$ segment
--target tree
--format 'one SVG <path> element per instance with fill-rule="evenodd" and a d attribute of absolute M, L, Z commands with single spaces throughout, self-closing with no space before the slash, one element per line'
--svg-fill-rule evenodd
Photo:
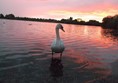
<path fill-rule="evenodd" d="M 71 17 L 68 19 L 71 21 L 74 19 Z"/>
<path fill-rule="evenodd" d="M 98 21 L 94 20 L 90 20 L 86 23 L 89 25 L 100 25 L 100 23 Z"/>
<path fill-rule="evenodd" d="M 0 14 L 0 18 L 4 18 L 4 15 L 2 14 Z"/>
<path fill-rule="evenodd" d="M 5 16 L 5 18 L 12 19 L 16 18 L 15 17 L 13 14 L 9 14 Z"/>
<path fill-rule="evenodd" d="M 114 29 L 118 29 L 118 15 L 114 15 L 116 16 L 108 16 L 103 18 L 102 22 L 102 26 L 103 28 Z"/>

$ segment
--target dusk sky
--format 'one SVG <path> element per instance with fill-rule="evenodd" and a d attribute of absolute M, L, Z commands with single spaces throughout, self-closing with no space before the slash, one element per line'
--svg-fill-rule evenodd
<path fill-rule="evenodd" d="M 103 17 L 111 15 L 112 16 L 118 14 L 118 0 L 0 0 L 0 13 L 4 14 L 4 15 L 12 13 L 13 14 L 16 16 L 25 17 L 43 18 L 47 18 L 58 19 L 65 18 L 73 17 L 74 19 L 79 18 L 80 18 L 86 21 L 91 20 L 89 19 L 101 21 Z"/>

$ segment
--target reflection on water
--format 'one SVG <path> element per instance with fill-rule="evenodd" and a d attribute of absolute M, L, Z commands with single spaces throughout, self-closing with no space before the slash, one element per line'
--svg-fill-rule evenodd
<path fill-rule="evenodd" d="M 108 29 L 104 29 L 103 28 L 102 33 L 105 38 L 109 38 L 110 39 L 116 43 L 118 43 L 118 30 Z M 118 76 L 118 58 L 116 58 L 116 60 L 111 63 L 111 67 L 113 76 Z M 116 55 L 117 57 L 117 54 Z"/>
<path fill-rule="evenodd" d="M 118 77 L 114 72 L 117 73 L 116 70 L 117 70 L 118 50 L 117 32 L 105 30 L 104 31 L 101 27 L 91 26 L 74 25 L 68 24 L 63 24 L 64 28 L 66 32 L 64 33 L 60 31 L 60 35 L 64 42 L 66 48 L 63 54 L 62 59 L 61 61 L 57 59 L 52 59 L 50 63 L 51 53 L 51 51 L 50 46 L 55 36 L 55 29 L 56 23 L 30 22 L 25 21 L 5 20 L 0 20 L 0 82 L 5 83 L 40 83 L 38 82 L 45 83 L 53 83 L 53 82 L 50 77 L 55 77 L 58 79 L 54 82 L 65 83 L 113 83 L 117 83 L 118 79 L 114 79 Z M 50 70 L 49 72 L 49 68 L 50 66 Z"/>
<path fill-rule="evenodd" d="M 102 32 L 103 36 L 117 42 L 118 40 L 118 30 L 108 29 L 103 29 Z"/>
<path fill-rule="evenodd" d="M 49 67 L 51 74 L 51 76 L 54 77 L 54 78 L 63 76 L 63 64 L 61 63 L 61 59 L 59 58 L 52 58 L 51 60 L 50 69 Z"/>

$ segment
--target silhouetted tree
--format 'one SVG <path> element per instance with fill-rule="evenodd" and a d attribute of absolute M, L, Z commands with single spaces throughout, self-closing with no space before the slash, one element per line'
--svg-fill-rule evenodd
<path fill-rule="evenodd" d="M 74 19 L 71 17 L 68 19 L 71 21 Z"/>
<path fill-rule="evenodd" d="M 114 15 L 116 16 L 108 16 L 103 18 L 102 22 L 102 26 L 103 28 L 114 29 L 118 29 L 118 15 Z"/>
<path fill-rule="evenodd" d="M 96 25 L 96 26 L 101 24 L 97 21 L 95 20 L 90 20 L 86 23 L 89 25 Z"/>
<path fill-rule="evenodd" d="M 0 18 L 4 18 L 4 15 L 2 14 L 0 14 Z"/>
<path fill-rule="evenodd" d="M 14 19 L 16 17 L 12 14 L 9 14 L 5 16 L 5 18 L 10 19 Z"/>

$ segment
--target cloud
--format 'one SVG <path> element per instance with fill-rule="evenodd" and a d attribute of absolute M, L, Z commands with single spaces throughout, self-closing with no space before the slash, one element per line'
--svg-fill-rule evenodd
<path fill-rule="evenodd" d="M 0 0 L 0 7 L 1 13 L 5 14 L 12 13 L 16 15 L 17 16 L 35 17 L 40 17 L 38 18 L 42 17 L 47 18 L 62 18 L 66 17 L 64 18 L 71 16 L 76 18 L 77 17 L 83 16 L 82 17 L 82 18 L 84 17 L 88 18 L 90 18 L 88 17 L 93 18 L 93 17 L 98 19 L 99 17 L 100 19 L 104 17 L 104 16 L 117 14 L 118 10 L 118 0 L 81 0 L 83 1 L 79 0 L 58 0 L 60 1 L 54 0 L 18 0 L 20 1 L 16 0 Z M 94 16 L 91 16 L 92 15 Z"/>

